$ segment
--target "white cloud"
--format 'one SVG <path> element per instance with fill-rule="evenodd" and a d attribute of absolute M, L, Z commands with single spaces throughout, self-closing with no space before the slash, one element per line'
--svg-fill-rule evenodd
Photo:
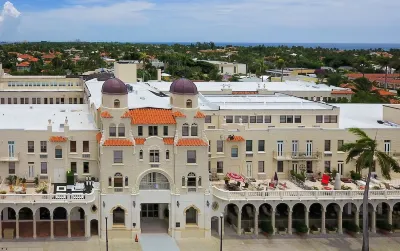
<path fill-rule="evenodd" d="M 7 1 L 4 5 L 2 10 L 0 12 L 0 40 L 4 40 L 8 39 L 14 34 L 17 32 L 20 21 L 20 18 L 21 14 L 14 6 L 11 2 Z"/>

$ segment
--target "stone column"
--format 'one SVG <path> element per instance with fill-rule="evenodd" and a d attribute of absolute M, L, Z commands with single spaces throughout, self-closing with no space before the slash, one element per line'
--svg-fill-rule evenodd
<path fill-rule="evenodd" d="M 371 231 L 372 233 L 376 233 L 376 212 L 375 207 L 372 212 L 372 217 L 371 222 L 372 220 L 371 225 Z"/>
<path fill-rule="evenodd" d="M 254 234 L 257 235 L 258 235 L 258 223 L 259 213 L 257 209 L 258 208 L 255 208 L 255 212 L 253 213 L 255 213 L 254 220 Z"/>
<path fill-rule="evenodd" d="M 272 226 L 273 230 L 273 235 L 275 235 L 275 208 L 272 208 L 271 221 Z"/>
<path fill-rule="evenodd" d="M 16 239 L 19 239 L 19 212 L 17 212 L 16 217 Z"/>
<path fill-rule="evenodd" d="M 339 234 L 343 234 L 343 230 L 342 223 L 343 219 L 342 214 L 343 214 L 341 206 L 340 209 L 338 213 L 338 232 Z"/>
<path fill-rule="evenodd" d="M 305 211 L 305 224 L 307 227 L 308 229 L 309 227 L 309 211 L 307 208 Z M 307 235 L 309 232 L 308 230 Z"/>
<path fill-rule="evenodd" d="M 355 223 L 358 227 L 359 225 L 359 210 L 357 207 L 355 214 Z"/>
<path fill-rule="evenodd" d="M 84 226 L 85 230 L 84 228 L 85 236 L 86 238 L 89 237 L 90 230 L 88 229 L 90 229 L 88 225 L 88 221 L 87 218 L 88 218 L 86 214 L 84 216 Z"/>
<path fill-rule="evenodd" d="M 37 237 L 37 231 L 36 227 L 37 229 L 36 222 L 36 214 L 37 213 L 33 214 L 33 238 L 36 239 Z"/>
<path fill-rule="evenodd" d="M 326 213 L 325 208 L 322 208 L 322 217 L 321 228 L 321 232 L 322 234 L 326 234 L 326 228 L 325 224 L 326 225 L 325 221 L 326 215 L 325 215 Z"/>
<path fill-rule="evenodd" d="M 242 234 L 241 223 L 241 218 L 242 210 L 239 208 L 237 220 L 238 221 L 237 224 L 237 234 L 240 235 Z"/>
<path fill-rule="evenodd" d="M 388 215 L 388 224 L 392 225 L 393 223 L 392 217 L 393 219 L 392 214 L 393 212 L 391 206 L 389 206 Z"/>
<path fill-rule="evenodd" d="M 222 218 L 218 217 L 218 235 L 221 236 L 222 232 L 222 228 L 221 219 Z"/>
<path fill-rule="evenodd" d="M 69 214 L 71 213 L 67 214 L 68 228 L 68 238 L 71 238 L 71 214 Z"/>
<path fill-rule="evenodd" d="M 292 214 L 293 212 L 290 208 L 288 215 L 288 234 L 291 235 L 292 233 Z"/>
<path fill-rule="evenodd" d="M 51 229 L 51 239 L 54 239 L 54 225 L 53 216 L 51 213 L 50 217 Z"/>
<path fill-rule="evenodd" d="M 2 228 L 2 222 L 1 218 L 2 214 L 2 210 L 0 210 L 0 241 L 2 238 L 3 233 Z"/>

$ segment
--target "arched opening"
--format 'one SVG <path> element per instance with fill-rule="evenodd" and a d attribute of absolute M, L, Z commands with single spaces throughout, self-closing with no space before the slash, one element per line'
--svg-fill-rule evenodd
<path fill-rule="evenodd" d="M 109 137 L 116 137 L 116 125 L 114 124 L 110 124 L 109 129 Z"/>
<path fill-rule="evenodd" d="M 319 203 L 314 203 L 310 206 L 309 211 L 309 220 L 310 232 L 321 232 L 322 224 L 322 218 L 323 208 L 321 204 Z"/>
<path fill-rule="evenodd" d="M 259 221 L 258 225 L 261 230 L 263 233 L 272 234 L 274 230 L 273 231 L 272 220 L 272 215 L 273 211 L 272 210 L 272 206 L 268 204 L 265 203 L 261 205 L 259 209 L 259 216 L 258 221 Z"/>
<path fill-rule="evenodd" d="M 301 203 L 298 203 L 294 205 L 292 209 L 292 224 L 293 228 L 297 230 L 301 226 L 307 225 L 305 217 L 307 210 L 307 209 L 305 205 Z"/>
<path fill-rule="evenodd" d="M 219 217 L 215 216 L 214 215 L 211 219 L 211 235 L 217 237 L 217 236 L 219 237 L 220 235 L 220 231 L 219 233 L 221 225 L 220 221 L 221 221 Z"/>
<path fill-rule="evenodd" d="M 125 225 L 125 210 L 120 207 L 118 207 L 113 210 L 113 224 L 116 225 Z"/>
<path fill-rule="evenodd" d="M 338 228 L 339 216 L 339 214 L 343 212 L 341 212 L 341 208 L 338 204 L 334 203 L 330 203 L 326 208 L 325 217 L 325 227 L 327 232 L 337 232 Z"/>
<path fill-rule="evenodd" d="M 57 207 L 53 212 L 53 218 L 54 236 L 57 237 L 64 237 L 68 236 L 68 226 L 67 215 L 67 211 L 66 209 L 61 207 Z"/>
<path fill-rule="evenodd" d="M 63 158 L 63 156 L 62 147 L 59 145 L 58 144 L 55 148 L 55 158 L 59 159 Z"/>
<path fill-rule="evenodd" d="M 374 206 L 373 208 L 372 204 L 368 203 L 368 215 L 365 217 L 368 217 L 368 228 L 370 232 L 372 225 L 372 214 L 374 211 Z M 362 231 L 363 225 L 363 216 L 364 218 L 363 209 L 363 205 L 362 203 L 359 209 L 359 226 Z"/>
<path fill-rule="evenodd" d="M 120 100 L 119 99 L 115 99 L 114 102 L 114 108 L 120 108 Z"/>
<path fill-rule="evenodd" d="M 153 172 L 145 175 L 141 180 L 140 185 L 140 189 L 143 190 L 168 190 L 170 189 L 170 185 L 168 179 L 162 174 L 157 172 Z"/>
<path fill-rule="evenodd" d="M 182 130 L 182 136 L 189 136 L 189 126 L 186 122 L 184 125 L 183 123 Z"/>
<path fill-rule="evenodd" d="M 238 157 L 238 146 L 232 146 L 231 151 L 231 157 L 236 158 Z"/>
<path fill-rule="evenodd" d="M 400 229 L 400 201 L 393 206 L 392 217 L 392 225 L 394 230 L 396 230 Z"/>
<path fill-rule="evenodd" d="M 196 190 L 196 174 L 192 172 L 190 172 L 187 177 L 187 182 L 188 192 L 195 192 Z"/>
<path fill-rule="evenodd" d="M 251 204 L 247 204 L 243 206 L 241 212 L 241 227 L 246 235 L 246 233 L 252 233 L 254 234 L 257 230 L 255 228 L 255 207 Z"/>
<path fill-rule="evenodd" d="M 94 219 L 90 221 L 91 236 L 98 236 L 98 220 Z"/>
<path fill-rule="evenodd" d="M 198 136 L 198 128 L 197 124 L 193 123 L 191 126 L 191 136 Z"/>
<path fill-rule="evenodd" d="M 3 238 L 6 238 L 6 235 L 8 235 L 8 238 L 15 238 L 16 224 L 16 212 L 13 208 L 7 207 L 3 209 L 1 216 L 2 226 L 1 233 L 3 236 Z"/>
<path fill-rule="evenodd" d="M 193 207 L 191 207 L 187 209 L 185 213 L 186 215 L 186 224 L 193 225 L 198 225 L 198 214 L 197 210 Z"/>
<path fill-rule="evenodd" d="M 128 180 L 129 182 L 128 176 L 125 176 L 125 187 L 128 187 L 129 183 Z"/>
<path fill-rule="evenodd" d="M 118 137 L 125 137 L 125 125 L 121 123 L 121 124 L 118 125 Z"/>
<path fill-rule="evenodd" d="M 36 233 L 38 238 L 47 238 L 51 236 L 51 216 L 49 209 L 43 207 L 38 208 L 35 215 L 36 219 Z"/>
<path fill-rule="evenodd" d="M 73 207 L 70 213 L 71 229 L 71 236 L 74 237 L 81 237 L 85 236 L 85 212 L 83 208 L 79 207 Z"/>
<path fill-rule="evenodd" d="M 275 224 L 278 232 L 288 232 L 288 223 L 289 207 L 287 204 L 281 203 L 276 206 L 275 222 L 276 220 Z"/>
<path fill-rule="evenodd" d="M 356 221 L 358 214 L 357 210 L 357 206 L 353 203 L 349 202 L 344 205 L 342 213 L 342 222 L 343 230 L 348 230 L 352 232 L 354 232 L 350 230 L 355 229 L 351 226 L 357 225 L 358 227 L 359 222 Z"/>
<path fill-rule="evenodd" d="M 238 218 L 239 212 L 239 207 L 234 204 L 228 204 L 225 208 L 225 214 L 224 234 L 227 235 L 231 235 L 236 236 L 238 232 L 238 222 L 239 216 Z"/>
<path fill-rule="evenodd" d="M 19 219 L 19 234 L 20 238 L 33 238 L 33 213 L 31 209 L 26 207 L 23 208 L 18 211 Z"/>
<path fill-rule="evenodd" d="M 112 187 L 112 178 L 113 177 L 109 176 L 108 181 L 108 186 L 111 187 Z"/>
<path fill-rule="evenodd" d="M 192 101 L 193 100 L 190 99 L 186 100 L 186 108 L 192 108 Z"/>
<path fill-rule="evenodd" d="M 376 213 L 376 225 L 377 229 L 383 230 L 387 230 L 388 229 L 392 226 L 392 222 L 389 223 L 389 213 L 391 213 L 390 210 L 390 205 L 384 202 L 377 204 Z"/>
<path fill-rule="evenodd" d="M 120 173 L 115 173 L 114 178 L 114 188 L 117 188 L 117 191 L 120 191 L 118 190 L 123 188 L 123 175 Z"/>
<path fill-rule="evenodd" d="M 143 160 L 143 150 L 140 150 L 139 153 L 139 159 L 142 160 Z"/>

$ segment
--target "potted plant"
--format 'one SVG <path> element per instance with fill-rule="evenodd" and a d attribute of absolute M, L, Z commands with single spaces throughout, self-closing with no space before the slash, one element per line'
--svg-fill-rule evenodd
<path fill-rule="evenodd" d="M 286 234 L 286 230 L 287 230 L 285 227 L 281 226 L 279 227 L 278 228 L 278 233 L 281 235 L 285 235 Z"/>
<path fill-rule="evenodd" d="M 390 224 L 386 222 L 380 221 L 379 220 L 376 224 L 376 226 L 379 232 L 386 235 L 391 233 L 393 229 L 393 226 Z"/>
<path fill-rule="evenodd" d="M 274 232 L 274 230 L 271 222 L 267 221 L 263 221 L 260 226 L 260 227 L 262 231 L 265 236 L 272 235 Z"/>
<path fill-rule="evenodd" d="M 67 185 L 74 185 L 75 182 L 74 178 L 75 180 L 74 173 L 71 171 L 67 171 L 66 176 L 67 181 Z"/>
<path fill-rule="evenodd" d="M 333 234 L 337 232 L 337 228 L 331 225 L 328 225 L 326 228 L 329 234 Z"/>
<path fill-rule="evenodd" d="M 346 233 L 354 237 L 358 234 L 360 230 L 359 226 L 357 226 L 354 222 L 344 221 L 343 224 L 343 228 L 344 228 Z"/>
<path fill-rule="evenodd" d="M 37 177 L 35 177 L 34 180 L 35 187 L 37 187 L 39 183 L 39 178 Z"/>
<path fill-rule="evenodd" d="M 9 188 L 10 192 L 14 192 L 14 188 L 13 185 L 9 185 Z"/>
<path fill-rule="evenodd" d="M 308 233 L 309 229 L 306 225 L 307 224 L 302 223 L 298 223 L 296 224 L 295 225 L 295 229 L 297 234 L 301 236 L 303 236 Z"/>
<path fill-rule="evenodd" d="M 22 178 L 22 184 L 25 184 L 26 182 L 26 178 Z"/>
<path fill-rule="evenodd" d="M 310 232 L 313 234 L 319 234 L 320 232 L 318 228 L 314 225 L 313 224 L 310 228 Z"/>
<path fill-rule="evenodd" d="M 1 189 L 0 194 L 2 194 L 2 196 L 0 196 L 1 199 L 5 199 L 6 197 L 4 194 L 8 193 L 7 192 L 3 190 L 2 191 Z"/>
<path fill-rule="evenodd" d="M 228 185 L 228 184 L 230 180 L 230 178 L 226 176 L 225 175 L 224 180 L 226 185 Z"/>

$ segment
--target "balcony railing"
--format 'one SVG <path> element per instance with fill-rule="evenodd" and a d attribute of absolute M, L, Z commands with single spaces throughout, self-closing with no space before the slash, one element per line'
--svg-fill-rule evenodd
<path fill-rule="evenodd" d="M 274 150 L 273 155 L 275 159 L 292 160 L 317 160 L 321 158 L 321 152 L 281 152 L 275 151 Z"/>
<path fill-rule="evenodd" d="M 88 194 L 76 194 L 78 193 L 70 194 L 61 194 L 63 193 L 55 194 L 0 194 L 0 204 L 5 203 L 85 203 L 92 202 L 96 199 L 95 192 Z"/>
<path fill-rule="evenodd" d="M 9 156 L 6 156 L 0 157 L 0 162 L 18 162 L 19 160 L 19 154 L 20 154 L 18 151 L 16 154 L 15 152 L 13 157 Z"/>
<path fill-rule="evenodd" d="M 141 182 L 140 185 L 140 190 L 169 190 L 170 188 L 170 184 L 167 182 Z"/>
<path fill-rule="evenodd" d="M 213 187 L 212 191 L 213 195 L 223 200 L 229 200 L 227 201 L 236 200 L 330 200 L 338 200 L 347 199 L 351 200 L 356 199 L 363 199 L 364 190 L 300 190 L 292 191 L 288 190 L 260 191 L 227 191 L 214 186 Z M 400 196 L 400 190 L 369 190 L 369 199 L 378 199 L 397 200 Z"/>
<path fill-rule="evenodd" d="M 123 187 L 114 187 L 114 192 L 123 192 Z"/>

